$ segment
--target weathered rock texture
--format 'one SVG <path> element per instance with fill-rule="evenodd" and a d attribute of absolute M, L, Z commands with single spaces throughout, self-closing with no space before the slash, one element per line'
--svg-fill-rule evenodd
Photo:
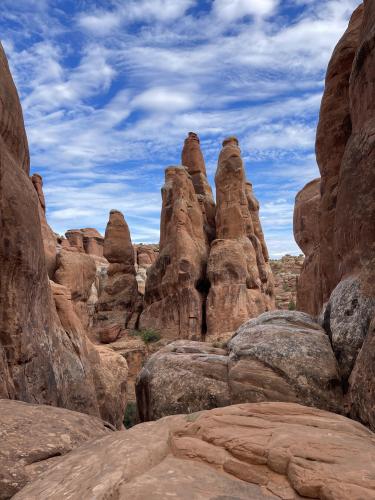
<path fill-rule="evenodd" d="M 140 244 L 138 245 L 134 245 L 134 249 L 136 257 L 136 278 L 138 286 L 138 291 L 141 295 L 145 295 L 145 288 L 147 276 L 147 271 L 150 266 L 155 262 L 158 256 L 159 252 L 159 246 L 151 244 L 150 245 Z"/>
<path fill-rule="evenodd" d="M 273 283 L 272 271 L 270 267 L 258 216 L 258 204 L 252 193 L 251 185 L 246 183 L 245 173 L 237 138 L 228 138 L 223 143 L 223 148 L 220 154 L 215 178 L 216 190 L 216 239 L 211 246 L 207 269 L 207 275 L 211 286 L 207 298 L 207 329 L 209 337 L 229 336 L 246 320 L 274 308 Z"/>
<path fill-rule="evenodd" d="M 241 326 L 230 341 L 227 350 L 212 347 L 207 343 L 183 341 L 173 342 L 150 357 L 139 375 L 136 389 L 139 414 L 141 420 L 154 420 L 170 414 L 187 413 L 236 403 L 270 401 L 291 401 L 339 412 L 343 412 L 341 384 L 336 361 L 328 338 L 323 329 L 307 315 L 299 312 L 277 311 L 270 313 L 265 313 Z"/>
<path fill-rule="evenodd" d="M 90 376 L 89 380 L 95 392 L 95 413 L 105 421 L 117 428 L 122 428 L 123 417 L 127 401 L 127 384 L 128 368 L 125 359 L 111 350 L 101 346 L 94 345 L 86 336 L 86 331 L 82 324 L 80 319 L 75 310 L 74 304 L 70 290 L 64 286 L 51 282 L 54 300 L 59 318 L 67 336 L 73 344 L 77 352 L 83 353 L 82 360 L 83 368 Z M 65 374 L 68 378 L 67 383 L 74 389 L 76 382 L 74 375 Z"/>
<path fill-rule="evenodd" d="M 186 167 L 191 177 L 196 194 L 201 207 L 203 218 L 204 229 L 208 239 L 211 242 L 215 237 L 215 203 L 213 197 L 211 188 L 208 182 L 204 158 L 200 146 L 200 141 L 198 135 L 192 132 L 189 132 L 188 136 L 185 140 L 181 159 L 182 165 Z"/>
<path fill-rule="evenodd" d="M 317 159 L 321 175 L 318 240 L 319 244 L 313 252 L 316 269 L 306 274 L 302 272 L 298 294 L 298 303 L 305 310 L 318 314 L 324 303 L 329 302 L 322 315 L 324 324 L 331 338 L 344 383 L 348 382 L 346 400 L 350 414 L 373 426 L 374 392 L 373 365 L 375 360 L 372 343 L 372 328 L 367 326 L 373 314 L 372 306 L 375 296 L 375 171 L 373 167 L 375 160 L 375 3 L 366 0 L 353 14 L 347 30 L 334 50 L 327 72 L 325 91 L 322 102 L 316 144 Z M 310 231 L 311 240 L 316 238 L 316 226 L 315 221 L 312 227 L 306 227 L 306 234 Z M 307 290 L 310 300 L 309 304 L 305 295 Z"/>
<path fill-rule="evenodd" d="M 56 235 L 48 224 L 46 217 L 46 205 L 43 190 L 43 182 L 42 177 L 38 174 L 33 174 L 31 178 L 32 182 L 37 193 L 39 202 L 38 206 L 38 210 L 41 228 L 45 259 L 49 277 L 52 279 L 56 268 L 57 240 Z"/>
<path fill-rule="evenodd" d="M 165 173 L 165 183 L 162 189 L 162 207 L 160 233 L 160 254 L 154 263 L 148 270 L 144 300 L 144 308 L 140 321 L 140 328 L 153 328 L 159 330 L 167 337 L 200 339 L 205 332 L 205 302 L 207 293 L 205 275 L 208 252 L 208 243 L 203 227 L 203 217 L 191 178 L 185 169 L 181 167 L 168 167 Z"/>
<path fill-rule="evenodd" d="M 65 233 L 66 239 L 63 240 L 63 247 L 73 249 L 79 252 L 86 253 L 93 256 L 99 257 L 103 257 L 104 238 L 96 229 L 92 228 L 85 228 L 81 229 L 73 229 L 69 230 Z"/>
<path fill-rule="evenodd" d="M 320 192 L 321 183 L 320 179 L 315 179 L 307 184 L 296 196 L 294 212 L 294 234 L 296 242 L 305 254 L 305 258 L 301 272 L 297 284 L 297 309 L 301 310 L 313 315 L 318 314 L 323 303 L 321 287 L 320 268 L 320 232 L 319 230 L 321 197 Z"/>
<path fill-rule="evenodd" d="M 94 259 L 90 256 L 85 254 L 62 249 L 57 256 L 57 268 L 54 277 L 55 282 L 66 287 L 70 290 L 75 311 L 82 323 L 84 329 L 87 329 L 90 323 L 90 313 L 88 303 L 96 276 L 96 267 Z"/>
<path fill-rule="evenodd" d="M 0 435 L 1 439 L 0 454 L 0 500 L 9 499 L 29 482 L 37 478 L 39 474 L 51 467 L 62 456 L 86 442 L 109 433 L 100 419 L 64 409 L 56 408 L 44 405 L 33 405 L 21 402 L 2 399 L 0 403 Z"/>
<path fill-rule="evenodd" d="M 96 395 L 89 363 L 84 350 L 76 340 L 66 335 L 57 315 L 48 281 L 38 209 L 40 202 L 29 176 L 29 156 L 21 109 L 17 94 L 2 47 L 0 47 L 0 233 L 0 384 L 0 398 L 18 399 L 30 402 L 64 407 L 98 415 Z"/>
<path fill-rule="evenodd" d="M 274 286 L 275 300 L 277 309 L 290 310 L 296 309 L 297 293 L 297 284 L 304 261 L 304 256 L 302 255 L 298 256 L 286 255 L 277 260 L 270 260 L 270 263 L 274 278 Z"/>
<path fill-rule="evenodd" d="M 306 498 L 340 500 L 367 499 L 375 498 L 375 488 L 372 478 L 375 473 L 375 441 L 373 433 L 361 425 L 338 415 L 290 403 L 262 403 L 237 405 L 185 416 L 179 415 L 134 427 L 126 432 L 115 433 L 87 444 L 59 459 L 54 468 L 47 471 L 16 495 L 13 500 L 34 500 L 47 497 L 49 500 L 91 498 L 102 500 L 109 498 L 142 500 L 147 499 L 162 500 L 166 498 L 191 499 L 235 498 L 239 500 L 258 499 L 291 499 Z"/>
<path fill-rule="evenodd" d="M 130 235 L 129 229 L 122 213 L 116 210 L 111 210 L 110 215 L 105 234 L 104 247 L 104 257 L 110 262 L 107 272 L 107 277 L 96 306 L 96 311 L 95 326 L 102 342 L 113 342 L 127 327 L 133 315 L 136 313 L 135 308 L 138 297 L 138 289 L 135 274 L 135 257 Z"/>

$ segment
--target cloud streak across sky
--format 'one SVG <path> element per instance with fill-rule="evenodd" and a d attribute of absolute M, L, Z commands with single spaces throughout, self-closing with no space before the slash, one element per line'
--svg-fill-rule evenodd
<path fill-rule="evenodd" d="M 43 174 L 50 224 L 60 234 L 69 228 L 89 226 L 104 230 L 110 208 L 122 210 L 129 224 L 134 242 L 157 242 L 161 203 L 160 192 L 166 166 L 180 163 L 180 153 L 187 131 L 199 133 L 212 185 L 222 138 L 233 134 L 239 137 L 248 176 L 261 203 L 261 216 L 270 252 L 275 257 L 288 253 L 300 253 L 292 235 L 292 215 L 295 194 L 305 183 L 318 175 L 314 154 L 315 131 L 327 64 L 334 46 L 345 29 L 351 13 L 360 2 L 356 0 L 181 0 L 177 2 L 164 0 L 2 0 L 0 7 L 2 21 L 2 39 L 22 101 L 31 153 L 32 171 Z"/>

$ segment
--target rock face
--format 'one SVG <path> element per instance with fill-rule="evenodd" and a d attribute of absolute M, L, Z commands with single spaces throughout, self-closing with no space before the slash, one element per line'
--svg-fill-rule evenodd
<path fill-rule="evenodd" d="M 50 467 L 62 456 L 86 442 L 109 433 L 101 420 L 77 412 L 43 405 L 33 405 L 21 402 L 1 399 L 0 404 L 0 434 L 1 438 L 0 457 L 0 500 L 9 499 L 24 486 Z"/>
<path fill-rule="evenodd" d="M 144 301 L 144 308 L 140 320 L 140 328 L 153 328 L 161 331 L 165 337 L 199 339 L 206 333 L 205 320 L 205 304 L 207 289 L 205 273 L 208 253 L 208 244 L 206 235 L 203 228 L 203 218 L 200 205 L 197 199 L 192 181 L 186 170 L 181 167 L 171 167 L 166 169 L 165 178 L 165 183 L 162 189 L 162 207 L 160 233 L 160 254 L 148 271 Z"/>
<path fill-rule="evenodd" d="M 214 337 L 231 335 L 235 329 L 247 319 L 274 308 L 273 284 L 272 273 L 264 247 L 264 238 L 259 232 L 260 223 L 257 232 L 261 240 L 256 235 L 253 220 L 259 220 L 257 213 L 258 205 L 246 180 L 244 168 L 237 138 L 228 138 L 223 143 L 223 148 L 220 154 L 215 178 L 217 203 L 216 212 L 216 239 L 211 246 L 207 270 L 208 279 L 211 285 L 207 299 L 207 325 L 208 335 Z"/>
<path fill-rule="evenodd" d="M 297 309 L 301 310 L 313 315 L 317 315 L 320 311 L 323 301 L 322 289 L 320 273 L 320 234 L 319 225 L 320 223 L 321 183 L 320 179 L 315 179 L 307 184 L 296 196 L 294 212 L 294 236 L 297 243 L 305 255 L 305 258 L 297 286 Z"/>
<path fill-rule="evenodd" d="M 186 167 L 189 174 L 190 174 L 197 197 L 201 207 L 203 218 L 204 229 L 208 239 L 211 242 L 215 237 L 215 203 L 213 197 L 211 188 L 208 182 L 204 158 L 200 146 L 200 141 L 198 135 L 193 132 L 189 132 L 188 136 L 185 140 L 181 157 L 182 165 Z"/>
<path fill-rule="evenodd" d="M 154 420 L 170 414 L 187 413 L 237 403 L 269 401 L 286 401 L 299 403 L 339 412 L 343 412 L 341 384 L 337 364 L 328 337 L 320 326 L 307 315 L 299 312 L 276 311 L 271 313 L 265 313 L 241 326 L 230 341 L 227 350 L 211 347 L 206 343 L 182 341 L 173 342 L 150 357 L 139 375 L 136 388 L 139 414 L 141 420 Z"/>
<path fill-rule="evenodd" d="M 94 415 L 98 414 L 96 397 L 89 364 L 84 351 L 75 341 L 67 336 L 58 318 L 49 286 L 38 209 L 40 202 L 29 176 L 29 156 L 21 109 L 17 94 L 2 47 L 0 47 L 0 220 L 0 253 L 0 398 L 15 399 L 41 404 L 47 404 L 79 410 Z M 74 385 L 69 383 L 74 378 Z"/>
<path fill-rule="evenodd" d="M 91 256 L 85 254 L 62 249 L 57 256 L 57 269 L 54 276 L 55 282 L 66 287 L 70 290 L 75 311 L 82 323 L 84 329 L 87 329 L 90 323 L 90 317 L 88 302 L 91 293 L 92 287 L 96 277 L 96 267 L 95 262 Z"/>
<path fill-rule="evenodd" d="M 84 228 L 82 229 L 72 229 L 67 231 L 65 235 L 66 239 L 63 245 L 64 247 L 74 249 L 79 252 L 86 253 L 93 256 L 99 257 L 103 257 L 104 238 L 102 236 L 96 229 L 92 228 Z"/>
<path fill-rule="evenodd" d="M 33 174 L 31 178 L 32 182 L 37 193 L 39 202 L 38 206 L 38 210 L 41 228 L 44 251 L 47 269 L 49 276 L 52 280 L 56 267 L 57 240 L 56 236 L 48 224 L 46 217 L 46 205 L 43 190 L 43 182 L 42 177 L 38 174 Z"/>
<path fill-rule="evenodd" d="M 126 432 L 116 433 L 87 444 L 59 459 L 54 468 L 49 470 L 14 496 L 14 500 L 95 498 L 101 500 L 108 498 L 140 500 L 150 498 L 161 500 L 166 498 L 193 499 L 217 498 L 256 499 L 281 499 L 314 498 L 339 500 L 370 499 L 375 497 L 374 485 L 371 478 L 375 473 L 375 442 L 373 433 L 361 425 L 338 415 L 290 403 L 261 403 L 237 405 L 185 416 L 180 415 L 136 426 Z"/>
<path fill-rule="evenodd" d="M 135 276 L 135 260 L 134 251 L 130 237 L 129 229 L 122 213 L 116 210 L 111 210 L 108 224 L 106 230 L 104 244 L 104 257 L 110 262 L 107 272 L 107 278 L 99 297 L 96 307 L 96 311 L 95 326 L 102 342 L 113 342 L 127 326 L 133 314 L 135 314 L 135 307 L 138 297 L 138 291 L 137 282 Z"/>
<path fill-rule="evenodd" d="M 297 293 L 297 284 L 304 261 L 304 256 L 302 255 L 298 256 L 286 255 L 278 260 L 270 260 L 270 263 L 274 278 L 274 286 L 275 300 L 277 309 L 288 310 L 296 309 Z"/>
<path fill-rule="evenodd" d="M 155 262 L 157 258 L 159 253 L 159 249 L 158 245 L 147 245 L 141 244 L 136 246 L 135 244 L 134 249 L 136 257 L 136 278 L 138 286 L 138 292 L 143 296 L 145 293 L 145 288 L 147 276 L 147 271 L 150 266 Z"/>
<path fill-rule="evenodd" d="M 317 315 L 327 301 L 322 314 L 323 322 L 331 338 L 345 386 L 347 408 L 351 415 L 374 427 L 375 423 L 373 417 L 375 388 L 373 380 L 373 323 L 368 326 L 373 315 L 373 303 L 375 296 L 375 172 L 373 167 L 375 160 L 374 84 L 375 78 L 375 2 L 365 1 L 353 14 L 347 30 L 334 50 L 327 72 L 326 85 L 321 107 L 316 146 L 317 159 L 321 174 L 318 243 L 311 260 L 316 261 L 316 269 L 308 273 L 302 272 L 298 294 L 298 302 L 304 310 L 312 310 Z M 311 239 L 316 239 L 316 224 L 306 228 L 306 235 L 310 230 Z M 307 296 L 311 298 L 310 306 L 305 295 L 308 289 Z"/>

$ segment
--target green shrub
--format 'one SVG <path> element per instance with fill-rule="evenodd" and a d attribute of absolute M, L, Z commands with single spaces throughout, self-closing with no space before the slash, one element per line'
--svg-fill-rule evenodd
<path fill-rule="evenodd" d="M 125 411 L 123 423 L 125 427 L 127 429 L 132 427 L 137 424 L 137 410 L 136 403 L 134 402 L 128 402 Z"/>
<path fill-rule="evenodd" d="M 155 330 L 151 329 L 145 329 L 141 330 L 135 330 L 129 331 L 129 335 L 135 337 L 140 337 L 143 341 L 143 342 L 147 344 L 151 343 L 156 342 L 161 339 L 161 336 L 159 332 Z"/>
<path fill-rule="evenodd" d="M 288 306 L 288 310 L 293 311 L 291 310 L 296 310 L 296 305 L 294 301 L 292 300 L 294 299 L 291 299 Z"/>

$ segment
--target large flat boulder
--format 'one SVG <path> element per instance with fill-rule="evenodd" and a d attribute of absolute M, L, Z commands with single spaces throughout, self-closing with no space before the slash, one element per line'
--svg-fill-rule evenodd
<path fill-rule="evenodd" d="M 305 498 L 338 500 L 375 499 L 375 443 L 374 434 L 360 424 L 338 415 L 290 403 L 260 403 L 237 405 L 193 414 L 168 417 L 155 422 L 137 425 L 127 432 L 120 432 L 85 445 L 58 460 L 55 466 L 14 496 L 14 500 L 60 499 L 79 500 L 83 498 L 133 500 L 177 498 L 182 500 L 227 499 L 245 500 L 252 499 L 291 499 Z"/>

